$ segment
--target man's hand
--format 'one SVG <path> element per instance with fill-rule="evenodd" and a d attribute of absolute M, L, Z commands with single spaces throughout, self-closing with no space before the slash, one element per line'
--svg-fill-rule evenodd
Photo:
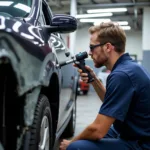
<path fill-rule="evenodd" d="M 81 69 L 78 69 L 79 75 L 80 73 L 81 79 L 84 80 L 82 81 L 87 83 L 88 81 L 88 74 L 87 73 L 83 73 Z M 96 74 L 94 73 L 93 69 L 86 65 L 85 66 L 85 67 L 90 73 L 94 78 L 96 78 Z M 74 66 L 75 67 L 77 67 L 75 63 Z"/>
<path fill-rule="evenodd" d="M 66 149 L 71 142 L 70 140 L 63 140 L 60 144 L 60 150 L 66 150 Z"/>

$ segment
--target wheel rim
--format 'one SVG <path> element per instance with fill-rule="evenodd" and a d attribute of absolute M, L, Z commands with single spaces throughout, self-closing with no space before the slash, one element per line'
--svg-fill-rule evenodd
<path fill-rule="evenodd" d="M 39 148 L 38 150 L 49 150 L 49 141 L 50 143 L 49 139 L 50 141 L 49 136 L 49 122 L 47 116 L 44 116 L 41 123 L 40 133 L 40 137 Z"/>

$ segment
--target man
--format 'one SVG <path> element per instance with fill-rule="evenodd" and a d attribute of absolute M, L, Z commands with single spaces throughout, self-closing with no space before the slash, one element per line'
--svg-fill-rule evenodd
<path fill-rule="evenodd" d="M 91 35 L 90 40 L 90 50 L 89 54 L 93 60 L 95 67 L 99 68 L 103 65 L 107 67 L 111 72 L 107 79 L 106 91 L 104 86 L 100 83 L 93 71 L 90 67 L 86 66 L 87 70 L 89 70 L 95 79 L 91 84 L 92 84 L 103 103 L 97 116 L 94 122 L 89 125 L 81 134 L 71 140 L 63 140 L 60 146 L 61 150 L 123 150 L 150 150 L 150 76 L 146 70 L 131 59 L 128 53 L 125 53 L 126 36 L 124 31 L 117 25 L 111 22 L 107 23 L 103 23 L 98 26 L 94 26 L 89 29 Z M 78 69 L 79 72 L 84 82 L 87 82 L 88 78 L 86 73 L 82 73 L 82 70 Z"/>

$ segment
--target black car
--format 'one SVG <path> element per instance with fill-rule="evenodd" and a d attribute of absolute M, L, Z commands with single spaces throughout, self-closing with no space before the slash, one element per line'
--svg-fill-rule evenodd
<path fill-rule="evenodd" d="M 68 15 L 53 15 L 49 6 L 45 0 L 14 0 L 10 1 L 4 0 L 6 1 L 0 1 L 0 142 L 5 150 L 49 150 L 53 148 L 58 138 L 62 135 L 68 137 L 73 136 L 75 127 L 76 109 L 76 100 L 77 82 L 76 71 L 71 64 L 61 67 L 59 65 L 62 61 L 70 60 L 71 56 L 60 34 L 61 33 L 69 33 L 75 31 L 77 27 L 77 23 L 75 18 Z"/>

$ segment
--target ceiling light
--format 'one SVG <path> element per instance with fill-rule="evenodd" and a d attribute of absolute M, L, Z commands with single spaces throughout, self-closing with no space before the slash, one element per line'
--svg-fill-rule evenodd
<path fill-rule="evenodd" d="M 115 24 L 118 25 L 116 24 L 121 25 L 128 25 L 128 22 L 126 21 L 114 21 Z"/>
<path fill-rule="evenodd" d="M 114 23 L 117 25 L 121 25 L 119 26 L 124 25 L 124 26 L 129 24 L 128 23 L 127 21 L 126 21 L 115 21 Z M 107 22 L 112 21 L 108 19 L 100 20 L 99 22 L 98 18 L 97 21 L 94 21 L 93 19 L 94 25 L 96 25 L 100 24 L 100 22 Z"/>
<path fill-rule="evenodd" d="M 122 26 L 120 27 L 124 30 L 130 30 L 132 28 L 129 26 Z"/>
<path fill-rule="evenodd" d="M 0 1 L 0 6 L 9 6 L 13 3 L 15 2 L 11 1 Z"/>
<path fill-rule="evenodd" d="M 80 18 L 78 19 L 83 18 L 87 18 L 94 17 L 98 17 L 111 16 L 114 14 L 110 13 L 102 13 L 100 14 L 80 14 L 76 15 L 76 18 Z"/>
<path fill-rule="evenodd" d="M 112 21 L 108 18 L 103 18 L 105 19 L 80 19 L 80 22 L 85 22 L 89 23 L 90 22 L 108 22 Z"/>
<path fill-rule="evenodd" d="M 95 9 L 87 10 L 87 13 L 99 13 L 108 12 L 106 13 L 111 12 L 126 12 L 127 10 L 127 8 L 107 8 L 105 9 Z"/>
<path fill-rule="evenodd" d="M 123 26 L 119 24 L 122 29 L 125 30 L 130 30 L 132 28 L 129 26 L 124 26 L 126 25 Z M 93 22 L 93 25 L 99 25 L 103 22 L 110 22 L 106 20 L 107 21 L 99 21 Z"/>
<path fill-rule="evenodd" d="M 120 25 L 128 25 L 128 22 L 126 21 L 118 21 L 117 23 Z"/>

